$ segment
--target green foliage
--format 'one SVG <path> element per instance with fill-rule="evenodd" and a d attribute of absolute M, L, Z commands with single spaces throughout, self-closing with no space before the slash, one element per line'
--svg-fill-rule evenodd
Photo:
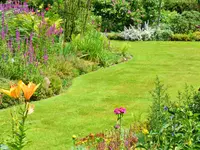
<path fill-rule="evenodd" d="M 73 34 L 75 33 L 77 29 L 81 30 L 82 35 L 85 32 L 88 21 L 89 16 L 90 12 L 91 0 L 84 1 L 82 0 L 59 0 L 54 3 L 54 7 L 58 8 L 57 9 L 57 13 L 63 18 L 64 22 L 64 41 L 71 41 L 72 35 Z"/>
<path fill-rule="evenodd" d="M 145 11 L 145 18 L 144 16 L 143 21 L 147 21 L 145 22 L 149 21 L 150 25 L 151 24 L 157 21 L 158 15 L 159 4 L 159 0 L 142 0 L 143 7 Z"/>
<path fill-rule="evenodd" d="M 164 106 L 168 103 L 169 99 L 169 97 L 163 84 L 162 85 L 160 81 L 157 76 L 155 83 L 155 91 L 154 89 L 151 93 L 153 100 L 152 104 L 149 119 L 150 117 L 150 125 L 151 129 L 155 132 L 157 132 L 161 129 L 162 125 L 166 118 L 164 114 L 163 113 L 164 109 L 163 111 Z"/>
<path fill-rule="evenodd" d="M 156 30 L 155 37 L 156 40 L 161 41 L 169 41 L 171 37 L 173 34 L 173 32 L 169 29 L 165 29 L 163 30 L 159 28 L 160 29 Z"/>
<path fill-rule="evenodd" d="M 123 40 L 123 38 L 122 38 L 120 33 L 112 32 L 108 33 L 104 33 L 106 34 L 108 39 L 113 40 Z"/>
<path fill-rule="evenodd" d="M 185 11 L 181 14 L 178 14 L 174 17 L 172 18 L 170 22 L 170 26 L 171 30 L 175 33 L 189 33 L 191 31 L 193 32 L 197 30 L 196 26 L 200 24 L 199 17 L 200 17 L 200 13 L 196 11 Z"/>
<path fill-rule="evenodd" d="M 30 33 L 34 32 L 35 29 L 39 27 L 38 26 L 40 22 L 41 21 L 37 15 L 34 15 L 30 13 L 26 13 L 14 15 L 12 13 L 9 13 L 5 15 L 7 16 L 11 16 L 7 19 L 6 17 L 6 24 L 8 25 L 9 33 L 14 37 L 16 33 L 16 29 L 20 30 L 21 36 L 30 36 Z"/>
<path fill-rule="evenodd" d="M 193 95 L 193 100 L 190 105 L 190 109 L 191 109 L 193 113 L 198 113 L 199 115 L 200 111 L 200 92 L 197 92 L 193 94 L 194 96 Z"/>
<path fill-rule="evenodd" d="M 10 141 L 8 141 L 8 145 L 11 149 L 16 150 L 20 150 L 24 149 L 24 148 L 28 143 L 27 139 L 26 134 L 27 129 L 25 125 L 28 115 L 27 105 L 24 105 L 24 109 L 23 106 L 19 108 L 19 110 L 17 113 L 15 109 L 14 112 L 11 112 L 12 120 L 12 136 Z"/>
<path fill-rule="evenodd" d="M 185 12 L 183 11 L 187 11 L 196 10 L 197 12 L 198 8 L 198 4 L 197 0 L 164 0 L 164 8 L 165 10 L 176 11 L 180 13 Z"/>
<path fill-rule="evenodd" d="M 173 36 L 172 34 L 171 40 L 174 41 L 191 41 L 190 36 L 186 34 L 174 34 Z"/>
<path fill-rule="evenodd" d="M 20 104 L 20 102 L 14 100 L 7 96 L 2 95 L 4 96 L 2 96 L 1 94 L 0 99 L 0 109 L 8 108 L 8 107 L 18 104 Z"/>
<path fill-rule="evenodd" d="M 88 73 L 97 69 L 98 68 L 98 64 L 93 62 L 78 58 L 72 58 L 74 59 L 70 60 L 72 64 L 73 62 L 74 67 L 76 68 L 79 73 L 79 74 L 83 74 Z"/>
<path fill-rule="evenodd" d="M 200 41 L 200 34 L 197 30 L 197 32 L 186 34 L 174 34 L 171 36 L 171 40 L 174 41 Z"/>
<path fill-rule="evenodd" d="M 62 83 L 61 79 L 57 76 L 50 76 L 49 80 L 51 81 L 50 86 L 50 87 L 53 91 L 53 93 L 57 95 L 58 93 L 59 95 L 61 88 L 62 90 Z"/>
<path fill-rule="evenodd" d="M 89 60 L 94 61 L 104 66 L 107 65 L 106 63 L 110 64 L 109 60 L 110 61 L 111 61 L 116 58 L 114 58 L 114 54 L 111 53 L 113 52 L 110 52 L 109 42 L 107 38 L 99 32 L 95 30 L 91 30 L 87 32 L 84 37 L 81 37 L 81 35 L 75 36 L 73 37 L 71 42 L 72 48 L 73 51 L 77 53 L 80 58 L 83 58 Z"/>
<path fill-rule="evenodd" d="M 147 149 L 189 149 L 187 150 L 194 149 L 199 149 L 200 147 L 199 140 L 200 136 L 200 132 L 199 113 L 195 112 L 198 104 L 199 98 L 197 94 L 192 87 L 185 86 L 185 92 L 179 92 L 178 97 L 178 101 L 160 101 L 161 97 L 165 99 L 164 95 L 165 91 L 159 81 L 156 81 L 156 88 L 154 94 L 152 95 L 154 100 L 153 105 L 151 111 L 152 115 L 149 117 L 150 121 L 150 131 L 148 135 L 146 135 L 145 141 L 141 142 L 139 147 L 144 147 Z"/>
<path fill-rule="evenodd" d="M 44 5 L 44 7 L 47 7 L 49 3 L 50 4 L 52 5 L 54 1 L 52 0 L 28 0 L 28 4 L 31 6 L 36 7 L 40 7 L 38 6 Z M 24 0 L 24 1 L 25 1 L 26 0 Z"/>
<path fill-rule="evenodd" d="M 123 44 L 122 44 L 119 49 L 120 53 L 123 53 L 121 54 L 125 57 L 128 53 L 128 49 L 130 48 L 130 45 L 127 43 Z"/>
<path fill-rule="evenodd" d="M 99 0 L 95 0 L 93 3 L 93 10 L 94 14 L 98 16 L 102 16 L 102 21 L 101 30 L 103 31 L 107 30 L 108 31 L 122 31 L 124 28 L 124 26 L 129 26 L 130 24 L 135 25 L 137 25 L 141 23 L 143 21 L 141 20 L 144 16 L 144 11 L 139 0 L 122 1 L 122 0 L 111 1 Z"/>
<path fill-rule="evenodd" d="M 193 33 L 192 36 L 195 41 L 200 41 L 200 32 L 198 31 L 197 31 Z"/>
<path fill-rule="evenodd" d="M 178 14 L 176 11 L 171 11 L 173 12 L 169 11 L 163 10 L 161 12 L 161 23 L 164 24 L 166 24 L 169 28 L 170 26 L 171 20 L 175 19 Z"/>

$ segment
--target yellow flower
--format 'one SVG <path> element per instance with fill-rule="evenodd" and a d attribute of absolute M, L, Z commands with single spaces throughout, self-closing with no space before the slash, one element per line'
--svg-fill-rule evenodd
<path fill-rule="evenodd" d="M 142 131 L 142 133 L 146 135 L 150 133 L 149 132 L 148 130 L 144 128 Z"/>
<path fill-rule="evenodd" d="M 40 84 L 37 85 L 31 82 L 27 85 L 25 85 L 22 81 L 21 88 L 24 94 L 25 99 L 28 101 L 29 101 L 31 97 L 40 85 Z"/>
<path fill-rule="evenodd" d="M 77 138 L 75 134 L 74 136 L 73 134 L 72 139 L 76 139 Z"/>
<path fill-rule="evenodd" d="M 0 89 L 0 92 L 5 94 L 11 97 L 16 99 L 20 97 L 21 87 L 20 86 L 22 82 L 23 81 L 19 81 L 18 84 L 11 85 L 10 90 L 8 90 Z"/>

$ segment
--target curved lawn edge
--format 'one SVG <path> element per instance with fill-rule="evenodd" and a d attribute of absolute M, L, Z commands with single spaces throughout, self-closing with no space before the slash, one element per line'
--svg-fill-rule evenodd
<path fill-rule="evenodd" d="M 195 88 L 199 86 L 200 81 L 198 69 L 200 66 L 200 51 L 199 49 L 200 43 L 194 42 L 128 42 L 130 45 L 129 51 L 134 57 L 134 59 L 128 61 L 111 67 L 99 69 L 99 70 L 81 76 L 74 79 L 71 87 L 63 94 L 42 101 L 34 102 L 36 106 L 34 113 L 30 115 L 27 125 L 29 129 L 27 133 L 28 140 L 32 141 L 26 149 L 33 150 L 46 149 L 53 150 L 57 149 L 62 150 L 71 148 L 72 143 L 71 136 L 75 134 L 83 136 L 88 134 L 91 132 L 97 132 L 112 128 L 116 121 L 116 118 L 113 112 L 114 108 L 122 106 L 127 109 L 127 113 L 124 117 L 123 125 L 127 127 L 135 121 L 140 120 L 148 115 L 148 109 L 151 102 L 149 91 L 153 89 L 154 85 L 153 84 L 157 75 L 169 88 L 169 92 L 172 93 L 171 97 L 175 98 L 178 90 L 183 90 L 185 83 L 192 84 Z M 0 138 L 8 135 L 10 130 L 9 109 L 0 111 Z M 125 42 L 113 41 L 112 44 L 119 45 Z"/>

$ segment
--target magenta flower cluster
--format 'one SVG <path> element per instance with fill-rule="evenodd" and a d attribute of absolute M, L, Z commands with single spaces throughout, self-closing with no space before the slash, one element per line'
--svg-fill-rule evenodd
<path fill-rule="evenodd" d="M 114 111 L 115 114 L 117 115 L 126 113 L 126 109 L 122 107 L 118 108 L 117 107 Z"/>

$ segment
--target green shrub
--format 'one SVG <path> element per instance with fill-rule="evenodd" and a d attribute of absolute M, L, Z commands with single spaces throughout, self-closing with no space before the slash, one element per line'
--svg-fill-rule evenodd
<path fill-rule="evenodd" d="M 53 76 L 55 75 L 49 77 L 50 83 L 50 87 L 48 88 L 51 88 L 54 94 L 57 94 L 55 95 L 59 94 L 62 88 L 62 83 L 61 79 L 57 76 Z"/>
<path fill-rule="evenodd" d="M 189 35 L 185 34 L 173 34 L 171 38 L 172 41 L 191 41 L 192 40 Z"/>
<path fill-rule="evenodd" d="M 144 21 L 142 22 L 149 22 L 151 24 L 155 22 L 157 22 L 158 15 L 159 1 L 160 0 L 141 0 L 143 7 L 145 11 L 145 16 L 142 20 Z"/>
<path fill-rule="evenodd" d="M 108 39 L 113 40 L 123 40 L 123 36 L 122 38 L 120 33 L 113 32 L 109 32 L 111 33 L 105 33 Z"/>
<path fill-rule="evenodd" d="M 153 131 L 158 132 L 162 127 L 164 120 L 165 122 L 166 117 L 164 113 L 163 114 L 164 110 L 163 109 L 165 105 L 167 105 L 169 102 L 169 97 L 167 93 L 166 94 L 166 89 L 163 84 L 162 84 L 158 78 L 157 78 L 155 82 L 155 88 L 151 93 L 153 100 L 149 117 L 150 120 L 149 121 L 150 127 Z"/>
<path fill-rule="evenodd" d="M 198 5 L 197 0 L 164 0 L 164 9 L 172 11 L 176 11 L 180 13 L 184 12 L 185 11 L 197 10 L 196 11 L 198 10 Z"/>
<path fill-rule="evenodd" d="M 12 98 L 9 97 L 5 95 L 0 95 L 0 109 L 8 108 L 8 107 L 18 104 L 20 104 L 20 102 L 12 99 Z"/>
<path fill-rule="evenodd" d="M 60 56 L 60 58 L 59 56 L 56 60 L 57 63 L 53 64 L 55 65 L 54 67 L 56 68 L 55 71 L 58 76 L 62 79 L 72 79 L 74 76 L 73 72 L 74 68 L 73 64 L 71 62 Z"/>
<path fill-rule="evenodd" d="M 170 22 L 170 26 L 171 30 L 175 33 L 186 33 L 193 32 L 197 30 L 196 26 L 200 24 L 200 19 L 199 21 L 200 16 L 200 12 L 194 11 L 185 11 L 181 14 L 178 14 L 174 17 L 172 18 Z"/>
<path fill-rule="evenodd" d="M 195 41 L 200 41 L 200 32 L 198 30 L 196 33 L 195 31 L 192 35 Z"/>
<path fill-rule="evenodd" d="M 169 29 L 161 30 L 163 29 L 158 29 L 157 31 L 156 29 L 155 38 L 156 40 L 161 41 L 169 41 L 171 37 L 173 34 L 173 32 Z"/>
<path fill-rule="evenodd" d="M 43 99 L 56 95 L 58 95 L 62 89 L 62 83 L 63 85 L 62 81 L 59 76 L 53 75 L 49 76 L 51 77 L 45 77 L 45 78 L 42 83 L 40 88 L 37 90 L 40 92 L 36 93 L 37 99 L 37 100 L 39 99 Z"/>
<path fill-rule="evenodd" d="M 173 12 L 166 10 L 162 10 L 161 13 L 161 24 L 165 24 L 166 26 L 170 27 L 171 20 L 175 19 L 177 16 L 178 15 L 180 14 L 175 11 L 171 11 Z"/>
<path fill-rule="evenodd" d="M 179 92 L 178 96 L 178 100 L 173 100 L 169 101 L 168 95 L 163 87 L 163 85 L 157 80 L 155 89 L 153 93 L 153 104 L 151 108 L 151 114 L 149 118 L 150 122 L 149 131 L 143 136 L 145 136 L 144 140 L 139 139 L 138 147 L 142 147 L 146 149 L 199 149 L 200 145 L 199 143 L 200 133 L 199 113 L 193 113 L 190 106 L 194 105 L 193 101 L 199 103 L 199 95 L 197 95 L 193 88 L 186 86 L 184 92 Z"/>
<path fill-rule="evenodd" d="M 95 30 L 90 30 L 84 35 L 86 36 L 81 37 L 81 35 L 79 35 L 77 36 L 72 38 L 71 45 L 72 46 L 71 51 L 75 52 L 78 56 L 79 58 L 88 60 L 93 61 L 99 64 L 104 66 L 107 62 L 105 61 L 109 61 L 114 58 L 112 52 L 110 52 L 110 44 L 108 40 L 104 35 L 99 32 Z"/>
<path fill-rule="evenodd" d="M 73 63 L 74 67 L 79 71 L 79 74 L 83 74 L 88 73 L 97 69 L 98 68 L 96 63 L 89 61 L 77 58 L 75 58 L 72 63 Z"/>
<path fill-rule="evenodd" d="M 110 32 L 111 31 L 118 32 L 123 30 L 124 28 L 124 26 L 129 26 L 130 24 L 135 25 L 140 24 L 142 21 L 143 16 L 144 18 L 144 10 L 139 0 L 134 0 L 126 1 L 118 0 L 114 1 L 106 0 L 94 0 L 93 5 L 93 10 L 94 14 L 98 16 L 102 16 L 102 19 L 101 30 L 104 31 L 106 30 Z"/>
<path fill-rule="evenodd" d="M 177 14 L 175 18 L 173 18 L 170 22 L 170 26 L 171 30 L 175 33 L 183 33 L 181 34 L 186 33 L 190 30 L 187 29 L 189 29 L 189 25 L 187 20 L 185 20 L 185 19 L 182 15 L 178 14 Z"/>

